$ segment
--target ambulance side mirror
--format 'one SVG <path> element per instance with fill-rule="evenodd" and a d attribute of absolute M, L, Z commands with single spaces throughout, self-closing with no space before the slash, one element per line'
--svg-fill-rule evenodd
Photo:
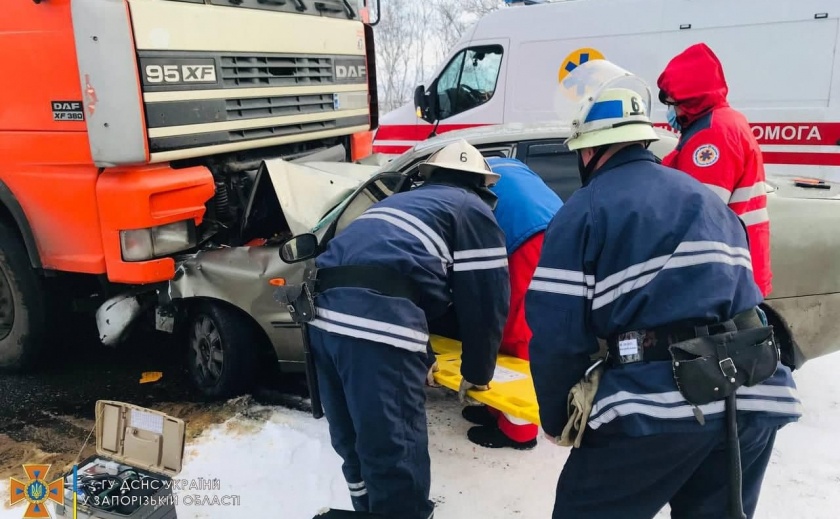
<path fill-rule="evenodd" d="M 414 102 L 417 116 L 427 122 L 434 123 L 437 117 L 436 110 L 434 110 L 434 103 L 430 102 L 429 95 L 427 95 L 424 84 L 416 87 L 414 94 Z"/>
<path fill-rule="evenodd" d="M 307 233 L 296 236 L 285 242 L 281 248 L 279 253 L 282 260 L 287 263 L 294 263 L 310 259 L 317 255 L 318 243 L 318 239 L 313 233 Z"/>

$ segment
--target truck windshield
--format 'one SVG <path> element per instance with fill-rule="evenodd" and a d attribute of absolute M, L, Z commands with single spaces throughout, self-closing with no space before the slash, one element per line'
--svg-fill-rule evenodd
<path fill-rule="evenodd" d="M 292 13 L 326 17 L 353 20 L 359 20 L 358 4 L 357 0 L 210 0 L 206 2 L 202 0 L 169 0 L 196 3 L 208 3 L 214 5 Z"/>

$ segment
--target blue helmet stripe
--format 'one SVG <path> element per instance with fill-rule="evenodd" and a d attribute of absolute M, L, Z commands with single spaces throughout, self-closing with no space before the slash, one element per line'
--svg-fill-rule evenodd
<path fill-rule="evenodd" d="M 585 121 L 586 123 L 604 119 L 617 118 L 621 118 L 623 115 L 623 104 L 621 100 L 597 101 L 592 107 Z"/>

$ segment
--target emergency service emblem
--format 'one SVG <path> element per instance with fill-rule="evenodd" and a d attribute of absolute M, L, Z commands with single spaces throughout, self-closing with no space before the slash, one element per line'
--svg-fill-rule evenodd
<path fill-rule="evenodd" d="M 699 167 L 708 167 L 716 163 L 719 158 L 719 151 L 717 147 L 711 144 L 705 144 L 700 146 L 694 151 L 693 158 L 694 164 Z"/>
<path fill-rule="evenodd" d="M 585 87 L 587 76 L 580 74 L 570 77 L 571 73 L 580 66 L 594 60 L 601 60 L 605 59 L 604 55 L 596 49 L 592 48 L 580 48 L 570 53 L 563 61 L 558 72 L 558 80 L 565 91 L 565 95 L 576 100 L 583 96 L 586 92 Z"/>

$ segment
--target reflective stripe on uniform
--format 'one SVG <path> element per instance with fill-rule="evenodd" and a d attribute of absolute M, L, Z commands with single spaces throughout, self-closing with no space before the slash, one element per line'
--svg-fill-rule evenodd
<path fill-rule="evenodd" d="M 530 285 L 531 290 L 564 294 L 593 299 L 592 310 L 606 306 L 622 295 L 645 286 L 662 270 L 680 268 L 713 263 L 718 263 L 739 266 L 752 270 L 752 266 L 749 251 L 744 248 L 731 246 L 723 242 L 709 241 L 681 242 L 672 254 L 660 256 L 628 267 L 605 278 L 594 285 L 594 292 L 581 282 L 589 283 L 592 276 L 586 276 L 581 272 L 557 269 L 538 268 Z M 553 281 L 561 280 L 569 282 Z"/>
<path fill-rule="evenodd" d="M 594 276 L 586 275 L 582 272 L 563 269 L 543 267 L 538 267 L 535 271 L 528 289 L 538 291 L 582 297 L 589 299 L 593 296 L 595 283 Z"/>
<path fill-rule="evenodd" d="M 316 317 L 308 324 L 325 331 L 391 345 L 414 352 L 427 351 L 428 334 L 406 327 L 389 323 L 360 317 L 321 308 L 316 308 Z"/>
<path fill-rule="evenodd" d="M 767 222 L 769 222 L 769 214 L 767 208 L 758 209 L 741 214 L 740 217 L 744 223 L 747 227 Z"/>
<path fill-rule="evenodd" d="M 733 191 L 728 201 L 729 204 L 731 204 L 747 202 L 757 197 L 766 196 L 766 186 L 764 182 L 760 181 L 751 186 L 738 188 Z"/>
<path fill-rule="evenodd" d="M 376 207 L 367 211 L 362 215 L 386 214 L 398 217 L 410 224 L 433 242 L 439 256 L 443 258 L 450 264 L 453 260 L 446 243 L 441 236 L 425 223 L 415 216 L 405 211 L 393 208 L 383 207 Z"/>
<path fill-rule="evenodd" d="M 490 269 L 508 266 L 507 251 L 505 247 L 495 247 L 493 248 L 475 249 L 455 251 L 453 271 L 464 271 Z"/>
<path fill-rule="evenodd" d="M 709 241 L 681 242 L 676 248 L 673 254 L 660 256 L 638 264 L 633 265 L 607 277 L 595 284 L 595 295 L 592 305 L 593 310 L 606 306 L 622 295 L 645 286 L 662 270 L 688 267 L 713 263 L 717 263 L 743 267 L 752 271 L 752 266 L 749 251 L 744 248 L 731 246 L 723 242 Z"/>
<path fill-rule="evenodd" d="M 374 219 L 384 221 L 393 225 L 412 235 L 420 241 L 428 253 L 433 256 L 439 258 L 444 265 L 446 264 L 446 258 L 440 254 L 438 250 L 433 244 L 431 240 L 423 233 L 405 221 L 395 217 L 381 214 L 368 214 L 366 213 L 359 216 L 356 220 Z"/>
<path fill-rule="evenodd" d="M 595 284 L 594 276 L 590 275 L 586 275 L 582 272 L 555 268 L 541 267 L 536 268 L 533 278 L 538 278 L 555 281 L 565 281 L 575 283 L 583 283 L 590 286 Z"/>
<path fill-rule="evenodd" d="M 360 497 L 366 495 L 368 492 L 366 488 L 366 485 L 364 481 L 357 483 L 348 483 L 348 489 L 349 487 L 351 497 Z"/>
<path fill-rule="evenodd" d="M 593 405 L 588 424 L 594 429 L 611 422 L 617 418 L 637 414 L 659 419 L 682 419 L 694 416 L 694 406 L 688 403 L 678 391 L 644 394 L 639 394 L 621 391 L 600 400 Z M 741 387 L 736 391 L 738 411 L 756 411 L 787 415 L 797 415 L 803 412 L 795 390 L 791 387 L 760 384 L 752 387 Z M 706 416 L 721 413 L 725 410 L 725 401 L 718 401 L 696 407 Z"/>
<path fill-rule="evenodd" d="M 704 183 L 705 186 L 711 190 L 724 202 L 729 205 L 747 202 L 755 198 L 766 196 L 766 184 L 760 180 L 751 186 L 741 187 L 731 191 L 724 187 L 709 183 Z"/>
<path fill-rule="evenodd" d="M 507 413 L 503 413 L 504 418 L 513 425 L 531 425 L 532 423 L 530 421 L 516 417 Z"/>

